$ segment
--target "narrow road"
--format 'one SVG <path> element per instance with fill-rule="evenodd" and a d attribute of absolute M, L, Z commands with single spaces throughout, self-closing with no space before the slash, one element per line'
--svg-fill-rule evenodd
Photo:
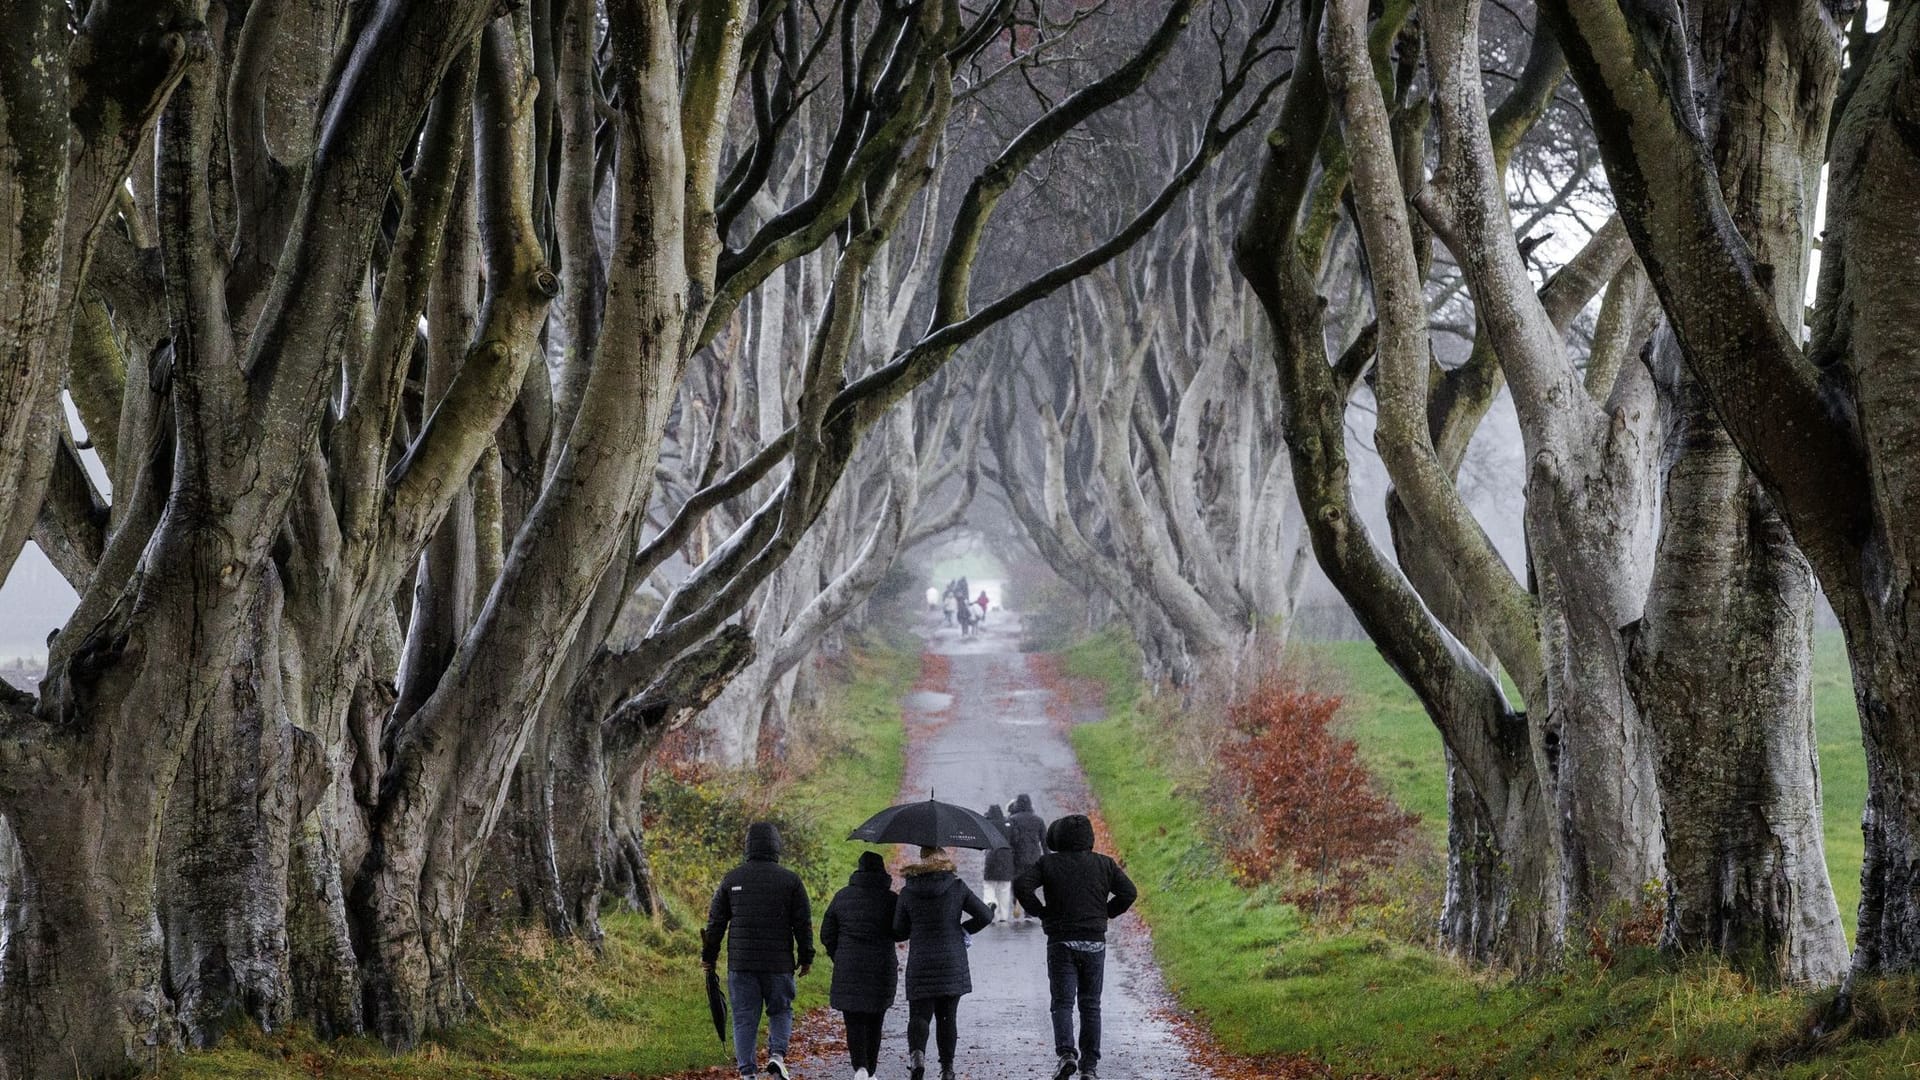
<path fill-rule="evenodd" d="M 983 809 L 1026 792 L 1045 819 L 1092 809 L 1086 783 L 1062 726 L 1072 705 L 1057 699 L 1018 649 L 1020 630 L 1016 614 L 998 612 L 970 639 L 954 629 L 930 624 L 925 631 L 929 676 L 907 700 L 908 754 L 905 795 L 919 796 L 931 789 L 940 799 Z M 998 923 L 974 938 L 970 956 L 975 991 L 961 1002 L 957 1073 L 966 1080 L 1024 1080 L 1049 1077 L 1054 1063 L 1041 926 L 1036 919 L 1022 924 Z M 1215 1080 L 1213 1073 L 1193 1064 L 1165 1010 L 1170 1001 L 1154 963 L 1145 927 L 1130 914 L 1114 926 L 1110 945 L 1103 1003 L 1103 1080 Z M 905 999 L 890 1013 L 880 1065 L 884 1079 L 906 1076 Z M 963 876 L 979 894 L 983 855 L 960 851 L 956 857 Z M 844 1077 L 851 1073 L 841 1057 L 827 1076 Z M 939 1075 L 929 1046 L 929 1079 Z"/>

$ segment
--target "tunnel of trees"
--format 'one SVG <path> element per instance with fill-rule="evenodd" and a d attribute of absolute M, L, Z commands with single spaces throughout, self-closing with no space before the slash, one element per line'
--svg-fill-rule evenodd
<path fill-rule="evenodd" d="M 155 1045 L 210 1046 L 237 1022 L 375 1035 L 402 1049 L 464 1016 L 458 945 L 483 879 L 551 934 L 598 942 L 604 904 L 654 904 L 634 785 L 666 734 L 698 723 L 717 758 L 748 762 L 803 692 L 804 661 L 911 551 L 990 503 L 1015 540 L 1134 635 L 1152 680 L 1172 693 L 1280 650 L 1313 574 L 1335 589 L 1441 732 L 1450 780 L 1443 946 L 1473 961 L 1533 973 L 1659 892 L 1666 949 L 1717 954 L 1768 982 L 1817 985 L 1920 968 L 1920 632 L 1913 624 L 1920 504 L 1920 5 L 1816 0 L 1546 0 L 1521 9 L 1469 0 L 83 0 L 22 0 L 0 18 L 0 580 L 31 549 L 79 594 L 32 693 L 0 685 L 0 1077 L 128 1072 Z M 1870 768 L 1858 941 L 1849 957 L 1822 849 L 1810 649 L 1821 595 L 1845 632 Z M 1480 473 L 1509 407 L 1517 487 L 1489 500 Z"/>

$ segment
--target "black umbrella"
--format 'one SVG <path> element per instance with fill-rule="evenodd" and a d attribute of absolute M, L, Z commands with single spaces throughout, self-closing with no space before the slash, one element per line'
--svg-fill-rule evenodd
<path fill-rule="evenodd" d="M 706 988 L 709 1007 L 717 1037 L 724 1043 L 728 1042 L 727 1030 L 727 1022 L 728 1002 L 716 969 L 709 967 L 706 971 Z"/>
<path fill-rule="evenodd" d="M 898 805 L 882 811 L 854 830 L 847 839 L 871 843 L 891 843 L 915 845 L 923 847 L 954 847 L 978 849 L 1009 847 L 1010 843 L 996 825 L 981 814 L 963 806 L 935 801 L 930 795 L 928 800 Z"/>

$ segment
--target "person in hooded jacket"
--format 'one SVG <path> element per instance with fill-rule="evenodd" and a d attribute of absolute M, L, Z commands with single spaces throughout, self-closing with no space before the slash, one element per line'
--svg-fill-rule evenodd
<path fill-rule="evenodd" d="M 1113 859 L 1094 850 L 1094 829 L 1088 816 L 1073 813 L 1056 820 L 1046 831 L 1045 842 L 1052 850 L 1014 880 L 1014 893 L 1027 911 L 1040 917 L 1046 935 L 1051 1017 L 1058 1059 L 1054 1080 L 1065 1080 L 1077 1071 L 1084 1080 L 1096 1080 L 1101 1051 L 1101 1007 L 1108 921 L 1124 913 L 1137 898 L 1137 888 Z M 1074 1031 L 1076 1004 L 1081 1024 L 1077 1044 Z"/>
<path fill-rule="evenodd" d="M 897 897 L 881 854 L 869 851 L 862 854 L 848 884 L 837 893 L 826 910 L 820 929 L 821 944 L 834 965 L 830 990 L 830 1006 L 843 1013 L 849 1059 L 854 1069 L 854 1080 L 869 1080 L 875 1074 L 885 1013 L 894 1002 L 899 964 L 893 932 Z"/>
<path fill-rule="evenodd" d="M 800 877 L 780 864 L 781 844 L 776 827 L 770 822 L 755 822 L 746 829 L 745 861 L 724 876 L 710 903 L 708 922 L 703 934 L 702 964 L 711 971 L 717 962 L 722 938 L 727 941 L 729 997 L 732 1003 L 736 1062 L 740 1076 L 756 1076 L 756 1043 L 761 1012 L 767 1015 L 769 1060 L 766 1072 L 785 1080 L 791 1075 L 784 1060 L 790 1040 L 797 975 L 806 976 L 815 957 L 809 900 Z"/>
<path fill-rule="evenodd" d="M 1034 810 L 1030 796 L 1024 793 L 1017 796 L 1009 806 L 1007 835 L 1012 844 L 1013 874 L 1015 880 L 1036 863 L 1045 853 L 1044 837 L 1047 829 L 1046 823 Z M 1017 903 L 1013 913 L 1014 917 L 1023 921 L 1034 913 Z"/>
<path fill-rule="evenodd" d="M 907 880 L 900 893 L 893 922 L 893 939 L 910 942 L 904 987 L 909 1005 L 908 1037 L 911 1080 L 924 1080 L 925 1052 L 930 1027 L 937 1021 L 941 1080 L 956 1080 L 953 1065 L 957 1042 L 957 1010 L 960 998 L 972 991 L 968 957 L 969 937 L 992 923 L 994 912 L 957 875 L 955 865 L 941 847 L 921 847 L 920 861 L 904 869 Z"/>
<path fill-rule="evenodd" d="M 983 878 L 985 900 L 999 912 L 1003 911 L 1011 914 L 1015 909 L 1010 883 L 1016 875 L 1013 850 L 1009 846 L 990 849 L 985 854 Z M 997 804 L 989 807 L 984 816 L 1005 834 L 1010 834 L 1011 824 Z"/>

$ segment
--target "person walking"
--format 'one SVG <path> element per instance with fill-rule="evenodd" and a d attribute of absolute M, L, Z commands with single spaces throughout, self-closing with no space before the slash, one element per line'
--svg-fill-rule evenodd
<path fill-rule="evenodd" d="M 978 621 L 984 624 L 990 603 L 990 599 L 986 590 L 982 589 L 977 598 L 973 601 L 979 608 L 979 614 Z"/>
<path fill-rule="evenodd" d="M 962 637 L 971 636 L 975 620 L 972 605 L 962 598 L 959 602 L 956 616 L 959 622 Z"/>
<path fill-rule="evenodd" d="M 904 984 L 909 1007 L 908 1039 L 911 1080 L 924 1080 L 926 1065 L 925 1053 L 930 1028 L 938 1022 L 937 1043 L 942 1080 L 955 1080 L 954 1061 L 957 1044 L 957 1012 L 960 998 L 972 991 L 968 959 L 969 935 L 981 931 L 993 921 L 994 909 L 977 897 L 957 875 L 954 864 L 941 847 L 921 847 L 920 861 L 904 869 L 907 880 L 900 893 L 893 922 L 893 939 L 910 943 Z"/>
<path fill-rule="evenodd" d="M 1052 850 L 1014 880 L 1014 893 L 1027 912 L 1040 916 L 1048 942 L 1046 958 L 1050 995 L 1050 1011 L 1058 1064 L 1053 1080 L 1065 1080 L 1077 1073 L 1085 1080 L 1096 1080 L 1101 1054 L 1101 1007 L 1108 921 L 1124 913 L 1137 900 L 1137 888 L 1113 859 L 1094 850 L 1094 831 L 1089 817 L 1074 813 L 1058 819 L 1047 829 L 1046 844 Z M 1077 1044 L 1074 1029 L 1076 1004 L 1080 1023 Z"/>
<path fill-rule="evenodd" d="M 1007 835 L 1012 845 L 1013 875 L 1016 880 L 1039 860 L 1045 853 L 1044 839 L 1046 831 L 1046 822 L 1034 811 L 1031 797 L 1023 792 L 1010 803 Z M 1024 922 L 1032 913 L 1021 904 L 1016 892 L 1015 918 Z"/>
<path fill-rule="evenodd" d="M 882 856 L 876 852 L 863 852 L 847 886 L 838 891 L 825 912 L 820 929 L 821 944 L 833 964 L 829 1005 L 843 1014 L 848 1055 L 854 1070 L 854 1080 L 870 1080 L 875 1075 L 885 1013 L 894 1002 L 899 962 L 893 932 L 897 899 Z"/>
<path fill-rule="evenodd" d="M 729 998 L 732 1002 L 736 1063 L 740 1077 L 756 1076 L 756 1041 L 762 1011 L 768 1020 L 768 1074 L 787 1080 L 792 1076 L 785 1062 L 792 1026 L 792 1005 L 797 989 L 796 976 L 805 977 L 815 957 L 809 900 L 800 877 L 780 864 L 781 841 L 773 823 L 755 821 L 746 829 L 745 861 L 724 876 L 711 901 L 703 937 L 702 964 L 711 971 L 717 962 L 722 938 L 727 941 Z"/>
<path fill-rule="evenodd" d="M 929 586 L 925 593 L 927 611 L 930 613 L 938 609 L 940 597 L 940 590 L 934 586 Z"/>
<path fill-rule="evenodd" d="M 945 624 L 950 627 L 954 624 L 956 608 L 956 603 L 951 593 L 943 596 L 942 609 L 944 616 Z"/>
<path fill-rule="evenodd" d="M 1016 874 L 1012 847 L 990 848 L 985 855 L 983 879 L 984 883 L 985 900 L 999 912 L 1005 912 L 1010 916 L 1016 909 L 1011 890 L 1011 883 Z M 996 803 L 987 809 L 985 817 L 1005 834 L 1010 834 L 1011 824 Z"/>

